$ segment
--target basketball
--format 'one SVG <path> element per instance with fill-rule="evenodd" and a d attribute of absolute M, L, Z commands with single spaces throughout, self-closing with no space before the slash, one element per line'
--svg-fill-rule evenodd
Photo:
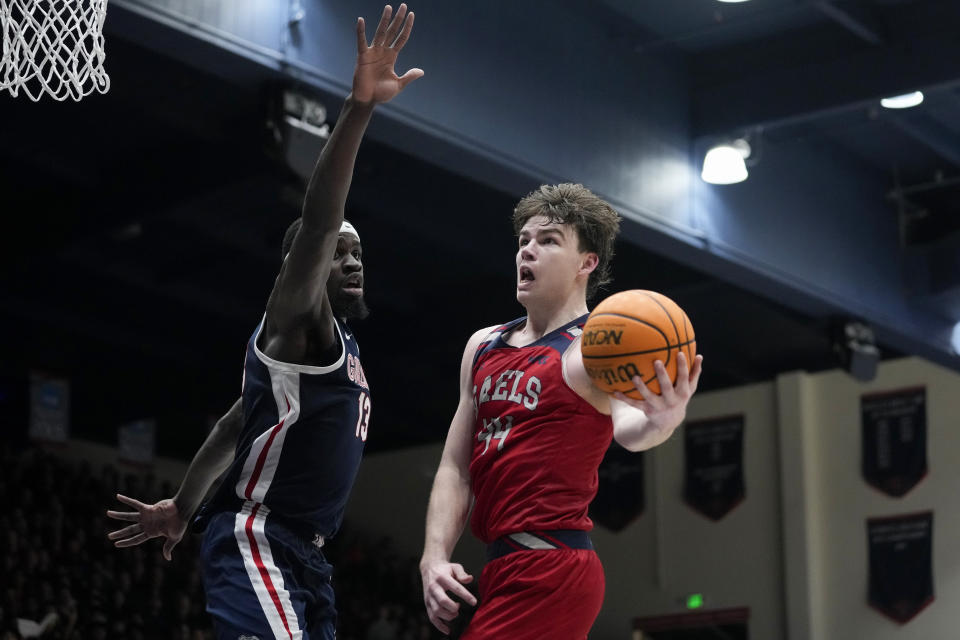
<path fill-rule="evenodd" d="M 672 383 L 677 379 L 677 355 L 682 350 L 691 368 L 696 354 L 696 343 L 693 327 L 685 312 L 671 299 L 654 291 L 642 290 L 630 290 L 613 294 L 601 302 L 591 313 L 583 329 L 581 348 L 584 366 L 594 384 L 607 393 L 621 392 L 632 399 L 643 400 L 632 381 L 633 377 L 639 375 L 650 390 L 659 395 L 660 389 L 653 362 L 661 359 Z"/>

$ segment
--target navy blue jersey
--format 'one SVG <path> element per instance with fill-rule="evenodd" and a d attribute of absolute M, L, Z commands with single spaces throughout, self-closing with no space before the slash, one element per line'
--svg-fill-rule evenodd
<path fill-rule="evenodd" d="M 368 385 L 360 361 L 357 343 L 345 324 L 336 319 L 336 335 L 343 345 L 340 358 L 329 366 L 307 366 L 276 361 L 263 354 L 256 344 L 262 323 L 249 340 L 246 353 L 242 398 L 244 424 L 238 440 L 235 457 L 205 515 L 224 510 L 238 510 L 243 502 L 265 505 L 272 515 L 294 524 L 303 526 L 325 537 L 331 537 L 339 527 L 348 498 L 357 473 L 368 431 L 371 404 Z"/>

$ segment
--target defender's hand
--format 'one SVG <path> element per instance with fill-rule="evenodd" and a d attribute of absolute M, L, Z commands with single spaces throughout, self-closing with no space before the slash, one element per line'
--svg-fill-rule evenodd
<path fill-rule="evenodd" d="M 352 97 L 359 103 L 380 103 L 389 101 L 398 94 L 412 81 L 423 76 L 424 72 L 418 68 L 411 69 L 402 76 L 397 76 L 394 66 L 399 53 L 409 38 L 415 17 L 413 12 L 407 13 L 407 4 L 401 4 L 395 16 L 390 5 L 386 5 L 372 42 L 368 45 L 366 39 L 364 18 L 358 18 L 357 27 L 358 56 L 353 81 Z"/>
<path fill-rule="evenodd" d="M 133 522 L 133 524 L 108 534 L 108 539 L 115 541 L 115 546 L 119 548 L 134 546 L 156 537 L 164 537 L 163 554 L 166 560 L 170 561 L 172 557 L 172 550 L 182 538 L 188 525 L 182 518 L 176 505 L 172 499 L 161 500 L 151 506 L 117 493 L 117 499 L 136 510 L 124 512 L 108 510 L 107 515 L 113 519 Z"/>

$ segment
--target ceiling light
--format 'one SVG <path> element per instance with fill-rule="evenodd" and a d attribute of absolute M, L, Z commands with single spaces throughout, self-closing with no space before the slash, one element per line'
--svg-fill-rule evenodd
<path fill-rule="evenodd" d="M 718 0 L 719 2 L 730 3 L 736 3 L 748 1 L 749 0 Z"/>
<path fill-rule="evenodd" d="M 903 109 L 916 106 L 923 102 L 924 97 L 921 91 L 915 91 L 911 93 L 885 98 L 880 101 L 883 107 L 891 109 Z"/>
<path fill-rule="evenodd" d="M 734 141 L 717 145 L 708 150 L 705 156 L 701 176 L 704 181 L 713 184 L 734 184 L 746 180 L 748 174 L 744 160 L 750 156 L 751 149 L 748 143 L 742 138 Z"/>

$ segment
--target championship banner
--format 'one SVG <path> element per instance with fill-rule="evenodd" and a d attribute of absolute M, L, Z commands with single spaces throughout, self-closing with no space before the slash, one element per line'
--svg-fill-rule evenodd
<path fill-rule="evenodd" d="M 901 624 L 908 622 L 934 600 L 932 569 L 932 540 L 933 512 L 925 512 L 904 516 L 867 519 L 867 528 L 869 547 L 869 605 L 884 615 Z"/>
<path fill-rule="evenodd" d="M 598 470 L 599 485 L 597 494 L 590 506 L 589 514 L 592 520 L 612 531 L 619 532 L 643 513 L 645 506 L 644 483 L 644 468 L 642 452 L 630 452 L 614 441 L 608 450 Z"/>
<path fill-rule="evenodd" d="M 36 441 L 63 443 L 68 440 L 70 428 L 70 384 L 68 380 L 50 377 L 33 371 L 30 375 L 30 406 L 29 433 L 30 438 Z"/>
<path fill-rule="evenodd" d="M 926 399 L 925 388 L 920 387 L 861 396 L 862 448 L 862 472 L 867 484 L 893 497 L 902 497 L 920 482 L 927 474 L 926 427 Z"/>
<path fill-rule="evenodd" d="M 744 415 L 738 415 L 690 423 L 685 426 L 685 471 L 684 500 L 695 510 L 713 520 L 720 520 L 746 497 L 742 457 L 743 445 Z"/>
<path fill-rule="evenodd" d="M 118 430 L 118 437 L 119 459 L 124 462 L 140 465 L 149 465 L 153 463 L 155 446 L 155 420 L 138 420 L 122 425 Z"/>

